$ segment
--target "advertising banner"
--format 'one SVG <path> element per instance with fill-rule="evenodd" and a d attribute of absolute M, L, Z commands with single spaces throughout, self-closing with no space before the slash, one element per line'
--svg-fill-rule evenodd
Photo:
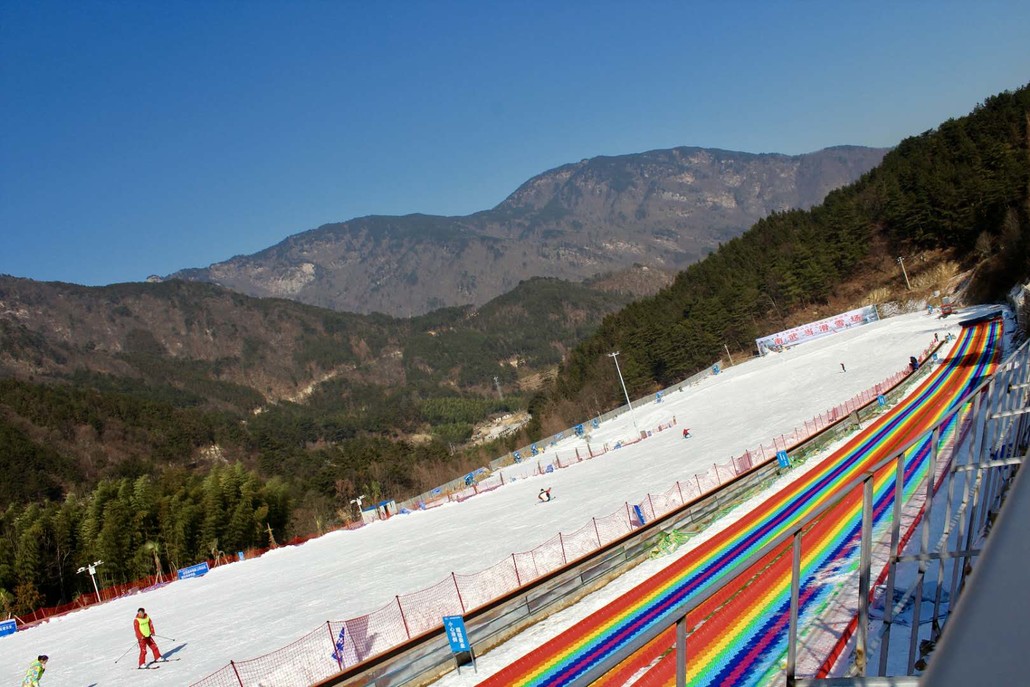
<path fill-rule="evenodd" d="M 868 306 L 836 315 L 757 339 L 756 344 L 760 353 L 764 356 L 770 351 L 781 351 L 792 346 L 872 322 L 878 321 L 878 314 L 875 306 Z"/>

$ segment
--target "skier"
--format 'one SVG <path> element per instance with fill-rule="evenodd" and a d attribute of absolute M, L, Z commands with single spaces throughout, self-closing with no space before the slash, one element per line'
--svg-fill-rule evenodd
<path fill-rule="evenodd" d="M 910 356 L 909 363 L 912 372 L 914 372 L 918 369 L 919 365 L 918 361 L 915 356 Z"/>
<path fill-rule="evenodd" d="M 842 369 L 842 372 L 846 372 L 846 368 L 844 363 L 842 362 L 841 361 L 840 365 Z"/>
<path fill-rule="evenodd" d="M 161 658 L 161 654 L 154 639 L 155 629 L 153 621 L 146 613 L 144 608 L 139 608 L 134 619 L 134 630 L 140 649 L 138 668 L 143 668 L 145 663 L 147 646 L 149 646 L 153 655 L 153 661 L 157 661 Z"/>
<path fill-rule="evenodd" d="M 689 428 L 684 428 L 682 434 L 682 435 L 684 439 L 691 438 L 691 436 Z"/>
<path fill-rule="evenodd" d="M 40 680 L 44 672 L 48 657 L 47 655 L 39 655 L 36 660 L 31 663 L 21 684 L 24 687 L 39 687 Z"/>
<path fill-rule="evenodd" d="M 551 496 L 550 493 L 551 489 L 550 487 L 546 489 L 541 488 L 541 489 L 538 495 L 538 499 L 542 502 L 546 502 L 551 500 Z"/>

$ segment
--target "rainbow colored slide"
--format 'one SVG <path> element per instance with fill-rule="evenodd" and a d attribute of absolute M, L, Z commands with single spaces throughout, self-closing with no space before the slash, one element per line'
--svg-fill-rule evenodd
<path fill-rule="evenodd" d="M 913 393 L 813 469 L 762 503 L 752 512 L 646 581 L 480 684 L 489 687 L 555 687 L 569 683 L 647 629 L 673 624 L 672 610 L 727 576 L 733 569 L 836 494 L 842 486 L 925 431 L 950 411 L 958 400 L 993 372 L 1000 360 L 1002 324 L 997 320 L 964 328 L 948 358 L 927 377 Z M 734 584 L 727 585 L 688 616 L 688 626 L 697 628 L 688 639 L 688 683 L 692 685 L 758 685 L 781 673 L 786 650 L 791 565 L 789 544 L 766 555 Z M 861 492 L 857 489 L 815 521 L 803 536 L 802 577 L 799 614 L 803 621 L 815 618 L 836 589 L 825 581 L 826 573 L 848 568 L 856 555 L 861 517 Z M 675 685 L 675 664 L 669 650 L 674 642 L 672 627 L 610 672 L 594 685 L 636 685 L 644 687 Z M 874 477 L 874 518 L 881 526 L 892 517 L 895 470 L 890 464 Z M 925 475 L 931 450 L 928 439 L 906 451 L 903 490 L 911 490 Z M 942 441 L 956 428 L 953 421 L 942 430 Z"/>

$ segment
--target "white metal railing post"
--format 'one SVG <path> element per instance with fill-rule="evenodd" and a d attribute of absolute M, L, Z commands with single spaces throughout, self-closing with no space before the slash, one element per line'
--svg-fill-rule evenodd
<path fill-rule="evenodd" d="M 858 622 L 856 634 L 856 665 L 859 676 L 865 677 L 867 673 L 868 655 L 868 633 L 869 613 L 868 604 L 870 584 L 873 506 L 873 472 L 868 472 L 862 483 L 863 492 L 859 580 L 859 593 Z"/>
<path fill-rule="evenodd" d="M 799 607 L 801 549 L 802 529 L 798 528 L 793 537 L 792 548 L 792 570 L 790 600 L 788 646 L 788 653 L 786 669 L 786 683 L 788 687 L 793 687 L 796 677 L 797 643 Z"/>
<path fill-rule="evenodd" d="M 884 614 L 878 671 L 878 675 L 886 675 L 890 635 L 893 619 L 893 599 L 897 573 L 900 539 L 900 527 L 904 480 L 904 452 L 897 454 L 896 464 L 893 516 L 889 553 L 889 563 L 886 587 L 884 594 Z"/>

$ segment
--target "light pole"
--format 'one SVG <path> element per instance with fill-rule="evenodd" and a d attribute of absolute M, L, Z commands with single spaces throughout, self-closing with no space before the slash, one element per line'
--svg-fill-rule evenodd
<path fill-rule="evenodd" d="M 92 580 L 98 603 L 101 603 L 101 599 L 97 583 L 95 577 L 96 567 L 103 564 L 103 560 L 98 560 L 78 569 L 76 573 L 88 572 Z"/>
<path fill-rule="evenodd" d="M 620 352 L 618 351 L 612 353 L 606 354 L 614 360 L 621 385 L 622 386 L 629 410 L 630 415 L 633 422 L 634 428 L 639 437 L 639 430 L 635 421 L 635 417 L 633 415 L 633 408 L 621 373 L 621 369 L 618 363 L 617 358 Z"/>
<path fill-rule="evenodd" d="M 912 288 L 904 266 L 903 257 L 899 256 L 897 259 L 897 261 L 901 267 L 906 283 L 907 289 L 911 290 Z"/>

